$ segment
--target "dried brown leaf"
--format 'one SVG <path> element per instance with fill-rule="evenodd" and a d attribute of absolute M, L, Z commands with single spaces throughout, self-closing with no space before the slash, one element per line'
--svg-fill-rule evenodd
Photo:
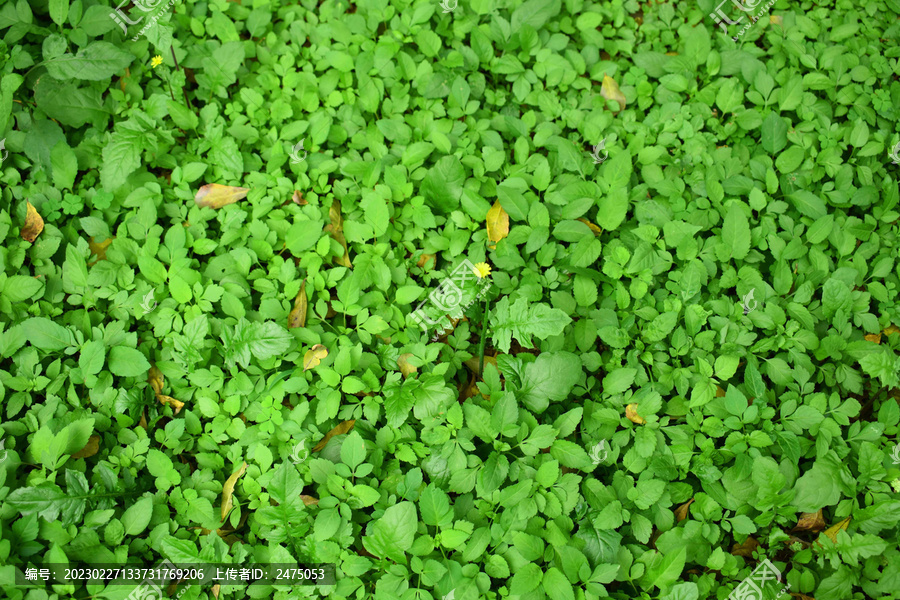
<path fill-rule="evenodd" d="M 318 505 L 320 499 L 307 495 L 302 495 L 301 493 L 300 497 L 306 506 L 314 505 Z"/>
<path fill-rule="evenodd" d="M 409 363 L 407 360 L 415 355 L 411 353 L 404 353 L 399 356 L 397 362 L 404 379 L 408 377 L 411 374 L 417 372 L 417 368 Z"/>
<path fill-rule="evenodd" d="M 223 487 L 222 498 L 221 517 L 224 522 L 233 505 L 233 492 L 238 479 L 246 472 L 247 466 L 247 462 L 242 462 L 241 467 L 230 476 L 226 481 Z"/>
<path fill-rule="evenodd" d="M 71 455 L 72 458 L 80 459 L 92 456 L 98 453 L 99 449 L 100 435 L 91 435 L 86 445 L 79 451 Z"/>
<path fill-rule="evenodd" d="M 823 515 L 823 510 L 819 509 L 816 513 L 802 513 L 797 524 L 792 531 L 810 531 L 817 532 L 826 528 L 826 524 Z"/>
<path fill-rule="evenodd" d="M 305 288 L 306 279 L 301 282 L 300 290 L 294 302 L 294 306 L 289 315 L 288 324 L 288 328 L 296 328 L 305 327 L 307 318 L 308 306 L 308 300 Z"/>
<path fill-rule="evenodd" d="M 752 537 L 748 537 L 742 544 L 734 544 L 732 548 L 731 554 L 737 556 L 742 556 L 746 558 L 751 558 L 755 549 L 759 547 L 759 543 Z"/>
<path fill-rule="evenodd" d="M 303 361 L 303 367 L 304 371 L 314 368 L 320 364 L 321 360 L 328 356 L 328 350 L 322 344 L 317 344 L 305 353 Z"/>
<path fill-rule="evenodd" d="M 27 209 L 26 218 L 20 234 L 23 239 L 31 243 L 33 243 L 37 237 L 44 229 L 44 222 L 41 216 L 30 202 L 27 202 Z"/>
<path fill-rule="evenodd" d="M 324 448 L 327 443 L 332 437 L 346 433 L 353 429 L 355 422 L 355 418 L 341 423 L 328 432 L 319 443 L 318 442 L 312 451 L 317 452 Z"/>
<path fill-rule="evenodd" d="M 725 397 L 726 393 L 721 387 L 717 386 L 716 385 L 716 390 L 715 397 Z"/>
<path fill-rule="evenodd" d="M 646 423 L 645 419 L 643 419 L 637 412 L 638 403 L 632 403 L 627 405 L 625 413 L 627 418 L 636 424 L 640 425 Z"/>
<path fill-rule="evenodd" d="M 250 188 L 237 187 L 218 184 L 208 184 L 201 187 L 195 195 L 195 201 L 198 206 L 218 209 L 230 204 L 232 204 L 246 197 Z"/>
<path fill-rule="evenodd" d="M 605 74 L 603 80 L 601 87 L 601 96 L 608 100 L 613 100 L 617 101 L 620 107 L 620 110 L 624 110 L 626 105 L 626 99 L 615 80 Z"/>
<path fill-rule="evenodd" d="M 504 210 L 499 201 L 496 201 L 487 214 L 486 220 L 487 232 L 489 240 L 496 243 L 509 235 L 509 216 Z"/>
<path fill-rule="evenodd" d="M 307 205 L 308 203 L 302 196 L 302 192 L 294 190 L 292 197 L 292 201 L 297 204 L 301 206 Z"/>
<path fill-rule="evenodd" d="M 681 505 L 674 511 L 676 518 L 677 522 L 684 521 L 682 520 L 686 519 L 689 513 L 689 506 L 694 502 L 694 498 L 691 498 L 689 501 Z"/>

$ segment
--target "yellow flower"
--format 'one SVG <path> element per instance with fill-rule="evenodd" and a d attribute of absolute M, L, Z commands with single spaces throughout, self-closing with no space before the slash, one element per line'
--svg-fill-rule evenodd
<path fill-rule="evenodd" d="M 491 273 L 491 267 L 486 263 L 482 262 L 474 265 L 473 272 L 477 275 L 479 279 L 482 279 Z"/>
<path fill-rule="evenodd" d="M 163 58 L 159 55 L 156 56 L 151 59 L 151 64 L 152 68 L 156 68 L 158 66 L 163 63 Z"/>

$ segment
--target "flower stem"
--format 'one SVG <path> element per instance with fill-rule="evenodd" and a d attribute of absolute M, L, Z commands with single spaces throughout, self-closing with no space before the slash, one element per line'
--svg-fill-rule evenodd
<path fill-rule="evenodd" d="M 486 298 L 485 300 L 483 314 L 481 332 L 481 339 L 479 345 L 479 354 L 480 358 L 479 363 L 479 377 L 483 377 L 484 353 L 487 336 L 487 326 L 488 308 L 489 300 Z"/>

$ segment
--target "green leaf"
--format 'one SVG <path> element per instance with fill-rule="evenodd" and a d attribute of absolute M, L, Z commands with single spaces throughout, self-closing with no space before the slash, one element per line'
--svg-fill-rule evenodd
<path fill-rule="evenodd" d="M 103 162 L 101 170 L 101 181 L 104 187 L 109 190 L 116 190 L 125 184 L 129 175 L 135 171 L 140 165 L 140 159 L 143 148 L 144 136 L 142 129 L 132 121 L 126 121 L 118 126 L 103 149 Z"/>
<path fill-rule="evenodd" d="M 524 25 L 529 25 L 538 31 L 541 28 L 553 17 L 559 14 L 562 5 L 561 0 L 528 0 L 513 12 L 510 25 L 513 31 L 518 31 Z"/>
<path fill-rule="evenodd" d="M 743 260 L 749 252 L 751 239 L 751 233 L 748 219 L 738 203 L 734 202 L 730 206 L 725 218 L 722 230 L 722 236 L 723 242 L 728 251 L 728 256 L 736 260 Z"/>
<path fill-rule="evenodd" d="M 639 560 L 647 566 L 645 573 L 640 579 L 641 584 L 646 589 L 653 587 L 664 589 L 671 585 L 680 578 L 684 569 L 686 560 L 686 549 L 682 547 L 675 551 L 663 555 L 656 551 L 652 550 L 642 555 Z"/>
<path fill-rule="evenodd" d="M 466 178 L 464 169 L 458 158 L 454 156 L 445 156 L 438 161 L 428 172 L 422 183 L 421 192 L 428 204 L 442 213 L 449 213 L 459 207 L 464 182 Z"/>
<path fill-rule="evenodd" d="M 822 219 L 827 213 L 827 208 L 824 202 L 816 195 L 806 190 L 799 190 L 788 195 L 788 198 L 802 215 L 815 219 Z"/>
<path fill-rule="evenodd" d="M 406 500 L 386 509 L 379 519 L 371 521 L 366 529 L 366 535 L 362 537 L 363 544 L 367 551 L 380 558 L 388 558 L 396 562 L 406 563 L 404 553 L 412 547 L 418 522 L 414 504 Z"/>
<path fill-rule="evenodd" d="M 763 122 L 761 130 L 761 144 L 764 150 L 773 155 L 782 150 L 787 143 L 787 137 L 788 127 L 785 123 L 783 118 L 778 115 L 774 112 L 770 112 Z"/>
<path fill-rule="evenodd" d="M 791 504 L 799 512 L 815 512 L 821 508 L 837 504 L 841 496 L 837 480 L 821 462 L 817 461 L 812 468 L 806 471 L 796 482 L 794 488 L 795 496 Z"/>
<path fill-rule="evenodd" d="M 109 369 L 114 375 L 126 377 L 136 377 L 147 374 L 151 366 L 144 355 L 139 350 L 122 346 L 116 346 L 111 349 L 109 355 Z"/>
<path fill-rule="evenodd" d="M 126 535 L 138 535 L 146 529 L 150 522 L 153 512 L 153 508 L 152 497 L 146 497 L 141 499 L 126 510 L 121 519 Z"/>
<path fill-rule="evenodd" d="M 54 23 L 60 26 L 64 26 L 69 10 L 69 0 L 49 0 L 49 14 Z"/>
<path fill-rule="evenodd" d="M 532 343 L 531 336 L 535 336 L 542 340 L 554 335 L 559 335 L 571 321 L 571 318 L 559 309 L 552 308 L 542 303 L 529 304 L 524 298 L 520 298 L 510 306 L 508 297 L 503 297 L 491 310 L 489 319 L 494 342 L 501 351 L 508 352 L 511 344 L 511 339 L 513 335 L 524 347 L 530 347 Z"/>
<path fill-rule="evenodd" d="M 133 62 L 134 56 L 111 43 L 100 41 L 94 41 L 77 54 L 67 54 L 51 60 L 46 63 L 46 67 L 50 76 L 58 80 L 77 79 L 95 81 L 100 81 L 108 79 L 121 72 Z"/>
<path fill-rule="evenodd" d="M 31 298 L 44 290 L 44 283 L 40 280 L 36 278 L 22 275 L 14 275 L 9 277 L 3 285 L 2 292 L 2 297 L 11 302 L 20 302 Z"/>
<path fill-rule="evenodd" d="M 358 432 L 354 430 L 345 438 L 342 444 L 340 453 L 342 462 L 348 466 L 353 470 L 365 460 L 366 454 L 365 444 Z"/>
<path fill-rule="evenodd" d="M 567 352 L 542 353 L 533 363 L 526 365 L 522 380 L 522 386 L 519 393 L 519 399 L 531 412 L 540 413 L 547 409 L 550 402 L 559 402 L 567 399 L 576 383 L 580 380 L 582 372 L 580 356 Z"/>
<path fill-rule="evenodd" d="M 33 317 L 26 320 L 21 323 L 27 339 L 34 346 L 43 350 L 58 351 L 74 344 L 74 337 L 70 330 L 44 317 Z"/>

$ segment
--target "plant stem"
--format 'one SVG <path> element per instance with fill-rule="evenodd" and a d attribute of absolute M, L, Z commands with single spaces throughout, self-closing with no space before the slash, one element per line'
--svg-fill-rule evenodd
<path fill-rule="evenodd" d="M 480 358 L 479 363 L 479 377 L 483 377 L 484 353 L 487 336 L 487 328 L 488 306 L 489 301 L 486 297 L 485 301 L 482 320 L 481 335 L 481 339 L 479 345 L 479 354 Z"/>

